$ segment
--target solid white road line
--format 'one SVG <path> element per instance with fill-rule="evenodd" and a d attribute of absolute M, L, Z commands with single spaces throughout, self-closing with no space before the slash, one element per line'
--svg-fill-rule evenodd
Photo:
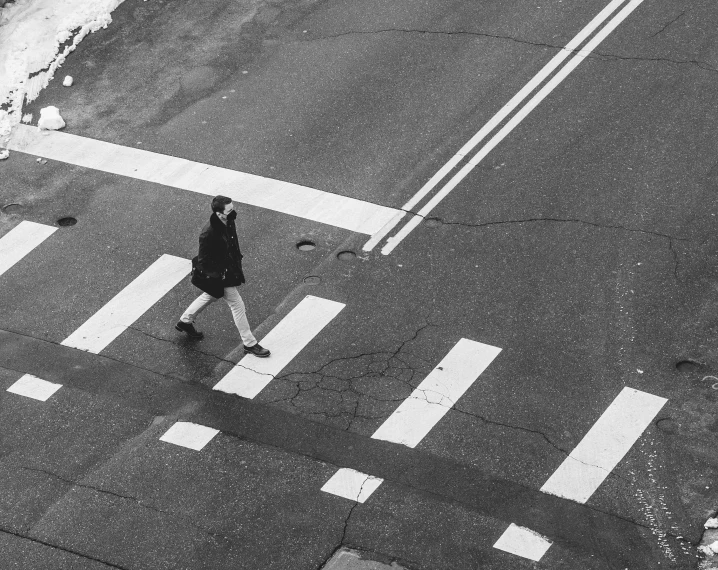
<path fill-rule="evenodd" d="M 583 504 L 588 500 L 630 449 L 666 403 L 666 399 L 630 388 L 625 387 L 570 454 L 541 488 L 542 492 L 572 500 Z M 502 550 L 537 561 L 541 558 L 535 558 L 536 551 L 532 543 L 525 540 L 525 536 L 518 534 L 509 527 L 499 540 Z"/>
<path fill-rule="evenodd" d="M 47 401 L 56 391 L 60 389 L 62 385 L 49 382 L 28 374 L 25 374 L 11 386 L 6 391 L 41 401 Z"/>
<path fill-rule="evenodd" d="M 101 351 L 130 326 L 185 277 L 191 271 L 191 261 L 170 255 L 164 254 L 66 339 L 60 344 L 98 354 Z"/>
<path fill-rule="evenodd" d="M 176 422 L 159 440 L 199 451 L 209 443 L 219 432 L 218 430 L 189 422 Z"/>
<path fill-rule="evenodd" d="M 14 265 L 57 230 L 57 228 L 29 221 L 23 221 L 0 238 L 0 276 Z"/>
<path fill-rule="evenodd" d="M 551 545 L 552 543 L 545 538 L 531 530 L 511 523 L 508 528 L 497 541 L 493 546 L 498 549 L 535 561 L 539 561 Z"/>
<path fill-rule="evenodd" d="M 396 209 L 299 185 L 143 150 L 100 141 L 66 133 L 42 131 L 34 127 L 20 124 L 15 128 L 8 149 L 54 160 L 165 185 L 211 196 L 223 194 L 238 202 L 370 235 L 378 231 L 397 213 Z"/>
<path fill-rule="evenodd" d="M 334 301 L 308 295 L 273 328 L 260 343 L 273 352 L 269 358 L 259 358 L 248 354 L 214 386 L 214 390 L 235 394 L 248 398 L 254 398 L 276 375 L 280 373 L 313 338 L 338 315 L 345 305 Z"/>
<path fill-rule="evenodd" d="M 468 154 L 493 130 L 544 80 L 596 30 L 625 0 L 613 0 L 598 14 L 558 53 L 506 104 L 417 192 L 401 209 L 399 213 L 393 218 L 363 246 L 363 251 L 370 251 L 399 223 L 406 213 L 410 210 L 430 192 Z"/>
<path fill-rule="evenodd" d="M 581 503 L 585 503 L 635 443 L 667 401 L 667 399 L 626 387 L 621 392 L 571 453 L 541 488 L 542 492 L 562 497 Z"/>
<path fill-rule="evenodd" d="M 413 448 L 423 439 L 491 363 L 502 349 L 467 339 L 461 339 L 434 369 L 375 432 L 371 438 L 402 444 Z M 321 489 L 355 501 L 361 496 L 365 499 L 380 485 L 382 480 L 353 470 L 342 469 L 337 472 Z"/>
<path fill-rule="evenodd" d="M 433 208 L 445 198 L 489 153 L 496 146 L 559 84 L 629 15 L 645 0 L 632 0 L 605 26 L 555 75 L 511 118 L 503 128 L 499 130 L 461 170 L 436 194 L 419 211 L 400 231 L 389 239 L 382 250 L 382 254 L 387 255 L 414 229 L 426 218 Z"/>

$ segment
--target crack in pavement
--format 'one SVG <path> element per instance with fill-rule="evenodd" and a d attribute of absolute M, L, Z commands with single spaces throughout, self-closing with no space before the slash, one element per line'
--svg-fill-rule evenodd
<path fill-rule="evenodd" d="M 339 38 L 354 35 L 369 35 L 385 33 L 399 33 L 456 36 L 469 36 L 482 37 L 494 39 L 507 40 L 536 47 L 542 47 L 559 51 L 566 51 L 576 54 L 583 53 L 583 50 L 579 48 L 567 50 L 565 46 L 541 42 L 526 40 L 507 35 L 491 34 L 485 32 L 429 30 L 401 28 L 385 28 L 376 30 L 350 31 L 330 35 L 306 38 L 298 41 L 318 41 Z M 594 59 L 633 60 L 651 62 L 664 62 L 678 65 L 685 64 L 695 65 L 703 70 L 718 73 L 718 69 L 705 62 L 697 60 L 677 60 L 666 58 L 658 58 L 631 56 L 623 56 L 595 51 L 585 55 L 587 59 Z M 652 38 L 673 22 L 669 22 L 663 29 L 656 33 Z"/>
<path fill-rule="evenodd" d="M 39 539 L 17 533 L 0 527 L 0 532 L 25 540 L 67 553 L 105 565 L 105 566 L 119 570 L 131 570 L 130 568 L 117 565 L 81 552 L 73 550 L 69 548 L 49 543 Z"/>
<path fill-rule="evenodd" d="M 434 217 L 426 217 L 414 212 L 409 212 L 425 219 L 432 219 L 443 225 L 455 225 L 464 227 L 477 228 L 506 224 L 517 224 L 543 222 L 570 223 L 575 223 L 587 225 L 603 229 L 615 229 L 635 233 L 640 233 L 664 238 L 668 239 L 669 247 L 674 263 L 674 277 L 678 279 L 679 260 L 673 241 L 677 241 L 693 243 L 693 239 L 677 237 L 654 231 L 631 228 L 619 225 L 601 224 L 575 218 L 533 218 L 476 223 L 460 222 L 453 222 Z"/>
<path fill-rule="evenodd" d="M 567 450 L 552 441 L 545 433 L 522 426 L 509 424 L 493 420 L 487 417 L 458 408 L 457 403 L 436 390 L 430 389 L 419 390 L 412 385 L 411 381 L 416 370 L 400 358 L 399 354 L 407 344 L 417 339 L 421 331 L 431 326 L 442 326 L 431 322 L 431 312 L 424 319 L 424 324 L 417 329 L 412 337 L 401 342 L 398 348 L 393 352 L 376 352 L 333 359 L 313 371 L 307 372 L 298 372 L 276 377 L 282 379 L 297 375 L 310 375 L 317 374 L 322 378 L 314 382 L 314 386 L 307 388 L 301 386 L 302 380 L 295 382 L 296 391 L 292 396 L 267 401 L 267 403 L 287 402 L 302 413 L 303 411 L 294 401 L 301 393 L 316 390 L 324 390 L 342 394 L 346 392 L 355 393 L 359 395 L 353 405 L 353 411 L 344 430 L 349 432 L 355 420 L 375 420 L 387 417 L 383 414 L 377 416 L 359 415 L 358 410 L 362 397 L 367 397 L 380 402 L 395 402 L 402 403 L 411 398 L 418 399 L 414 394 L 417 390 L 426 396 L 424 400 L 479 420 L 487 424 L 494 425 L 538 435 L 552 447 L 565 456 L 570 457 L 578 463 L 605 471 L 611 477 L 628 482 L 627 478 L 613 470 L 608 470 L 601 466 L 585 462 L 571 455 L 572 451 Z M 350 385 L 355 380 L 373 376 L 385 377 L 390 369 L 392 360 L 397 360 L 413 372 L 410 380 L 399 380 L 408 385 L 412 394 L 403 398 L 380 398 L 359 392 Z M 333 363 L 353 360 L 367 356 L 387 355 L 383 370 L 359 374 L 348 378 L 320 373 Z M 327 377 L 347 382 L 350 386 L 341 389 L 318 385 Z M 340 410 L 334 414 L 327 412 L 312 412 L 312 415 L 318 415 L 325 418 L 339 418 L 348 414 L 347 410 Z M 429 393 L 441 396 L 439 402 L 429 398 Z"/>
<path fill-rule="evenodd" d="M 176 346 L 184 350 L 188 350 L 195 353 L 210 357 L 220 362 L 229 364 L 241 367 L 253 372 L 258 375 L 275 377 L 270 373 L 257 371 L 250 367 L 217 355 L 216 354 L 203 351 L 191 346 L 187 346 L 176 343 L 171 340 L 153 335 L 148 332 L 132 326 L 128 326 L 125 330 L 132 330 L 150 338 Z M 185 381 L 184 379 L 167 374 L 161 373 L 170 377 Z"/>
<path fill-rule="evenodd" d="M 389 369 L 394 368 L 391 361 L 395 360 L 406 365 L 398 356 L 407 344 L 417 339 L 423 330 L 430 327 L 440 327 L 431 321 L 431 309 L 424 319 L 424 323 L 416 329 L 412 337 L 400 342 L 398 347 L 393 351 L 379 351 L 344 357 L 335 358 L 325 363 L 315 370 L 303 372 L 295 372 L 284 375 L 278 375 L 276 379 L 289 381 L 292 376 L 319 376 L 319 380 L 313 381 L 314 385 L 308 388 L 303 387 L 301 382 L 307 382 L 301 379 L 294 382 L 296 390 L 292 396 L 267 401 L 268 403 L 287 402 L 294 408 L 299 407 L 294 400 L 302 393 L 317 389 L 342 394 L 349 392 L 358 396 L 354 404 L 354 411 L 348 418 L 345 430 L 350 430 L 355 420 L 360 419 L 377 419 L 384 416 L 371 417 L 359 415 L 358 410 L 361 398 L 366 395 L 356 390 L 351 384 L 356 380 L 374 376 L 387 377 Z M 382 360 L 378 362 L 383 368 L 379 370 L 370 370 L 347 378 L 323 373 L 325 369 L 335 363 L 356 360 L 373 356 L 383 356 Z M 328 378 L 349 384 L 346 388 L 334 388 L 318 385 Z M 412 367 L 398 369 L 411 371 L 410 378 L 406 380 L 398 379 L 409 387 L 413 392 L 414 388 L 411 382 L 415 372 Z M 349 414 L 346 410 L 341 410 L 334 414 L 323 412 L 319 415 L 326 417 L 338 418 Z M 404 400 L 406 398 L 394 398 L 388 399 L 372 398 L 376 401 L 392 402 Z M 372 361 L 370 365 L 377 363 Z"/>
<path fill-rule="evenodd" d="M 163 515 L 167 515 L 173 517 L 180 517 L 189 525 L 216 540 L 218 537 L 229 541 L 230 537 L 241 538 L 237 535 L 227 534 L 215 532 L 193 522 L 188 516 L 183 514 L 160 509 L 150 504 L 135 496 L 125 495 L 111 491 L 92 485 L 87 484 L 74 480 L 65 478 L 60 475 L 50 471 L 38 468 L 20 465 L 19 468 L 25 470 L 44 474 L 48 476 L 63 482 L 73 487 L 77 487 L 94 491 L 103 494 L 134 502 L 141 507 Z"/>
<path fill-rule="evenodd" d="M 678 16 L 677 16 L 665 24 L 662 28 L 652 35 L 650 37 L 652 38 L 660 34 L 665 31 L 668 27 L 674 23 L 686 14 L 686 12 L 690 11 L 690 9 L 682 11 Z"/>

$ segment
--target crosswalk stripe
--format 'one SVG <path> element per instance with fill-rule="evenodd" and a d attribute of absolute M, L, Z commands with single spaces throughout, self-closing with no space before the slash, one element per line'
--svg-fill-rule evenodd
<path fill-rule="evenodd" d="M 29 221 L 23 221 L 0 238 L 0 276 L 4 273 L 29 253 L 57 230 L 57 228 L 50 226 Z"/>
<path fill-rule="evenodd" d="M 541 559 L 552 543 L 545 538 L 531 530 L 511 523 L 508 528 L 492 547 L 535 561 L 539 561 Z"/>
<path fill-rule="evenodd" d="M 130 326 L 185 277 L 191 270 L 190 260 L 164 254 L 60 344 L 98 354 L 101 351 Z"/>
<path fill-rule="evenodd" d="M 579 443 L 540 489 L 544 493 L 550 494 L 575 501 L 582 504 L 587 501 L 631 448 L 666 403 L 667 399 L 630 388 L 624 387 L 623 389 Z M 502 545 L 501 549 L 533 560 L 540 560 L 532 557 L 535 552 L 532 546 L 525 541 L 525 537 L 509 527 L 497 542 Z"/>
<path fill-rule="evenodd" d="M 464 338 L 460 340 L 433 370 L 377 430 L 371 437 L 405 445 L 413 448 L 422 440 L 500 353 L 502 349 Z M 341 469 L 322 487 L 323 491 L 338 495 L 355 501 L 362 502 L 381 484 L 381 480 L 353 470 Z"/>
<path fill-rule="evenodd" d="M 175 422 L 164 435 L 160 437 L 160 440 L 165 442 L 199 451 L 205 447 L 219 432 L 219 430 L 205 426 L 189 422 Z"/>
<path fill-rule="evenodd" d="M 223 194 L 238 202 L 283 213 L 369 235 L 378 231 L 399 211 L 392 208 L 299 185 L 130 147 L 123 146 L 60 132 L 41 131 L 35 127 L 23 124 L 16 126 L 8 149 L 67 163 L 161 184 L 211 196 Z"/>
<path fill-rule="evenodd" d="M 42 401 L 47 401 L 56 391 L 60 389 L 62 385 L 49 382 L 29 374 L 25 374 L 6 390 L 9 392 Z"/>
<path fill-rule="evenodd" d="M 585 503 L 630 449 L 667 401 L 667 399 L 626 387 L 625 387 L 576 447 L 542 487 L 541 491 L 581 503 Z"/>
<path fill-rule="evenodd" d="M 214 390 L 235 394 L 252 399 L 281 372 L 312 339 L 339 314 L 346 304 L 308 295 L 273 328 L 262 340 L 262 344 L 271 350 L 272 354 L 269 358 L 261 359 L 248 354 L 214 386 Z"/>

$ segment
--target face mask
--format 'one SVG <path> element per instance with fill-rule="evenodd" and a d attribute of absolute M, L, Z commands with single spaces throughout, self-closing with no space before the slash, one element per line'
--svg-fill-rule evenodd
<path fill-rule="evenodd" d="M 227 215 L 227 219 L 230 220 L 235 220 L 237 216 L 237 212 L 234 210 Z"/>

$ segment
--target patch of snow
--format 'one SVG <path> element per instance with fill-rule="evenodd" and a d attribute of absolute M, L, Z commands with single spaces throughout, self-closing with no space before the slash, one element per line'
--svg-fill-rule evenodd
<path fill-rule="evenodd" d="M 32 102 L 52 79 L 57 69 L 86 35 L 108 26 L 111 21 L 111 14 L 124 0 L 17 0 L 12 4 L 7 4 L 0 12 L 0 106 L 5 110 L 0 110 L 0 147 L 6 147 L 13 127 L 20 122 L 24 101 Z"/>
<path fill-rule="evenodd" d="M 72 86 L 74 79 L 69 75 L 65 77 L 63 81 L 63 86 L 69 87 Z"/>
<path fill-rule="evenodd" d="M 718 528 L 718 517 L 714 518 L 709 518 L 704 524 L 704 528 L 709 529 L 713 529 Z"/>
<path fill-rule="evenodd" d="M 699 546 L 698 549 L 699 551 L 708 556 L 718 554 L 718 540 L 708 545 Z"/>
<path fill-rule="evenodd" d="M 40 112 L 41 115 L 38 124 L 39 129 L 52 130 L 57 130 L 64 127 L 65 123 L 59 113 L 59 108 L 52 106 L 44 107 Z"/>

